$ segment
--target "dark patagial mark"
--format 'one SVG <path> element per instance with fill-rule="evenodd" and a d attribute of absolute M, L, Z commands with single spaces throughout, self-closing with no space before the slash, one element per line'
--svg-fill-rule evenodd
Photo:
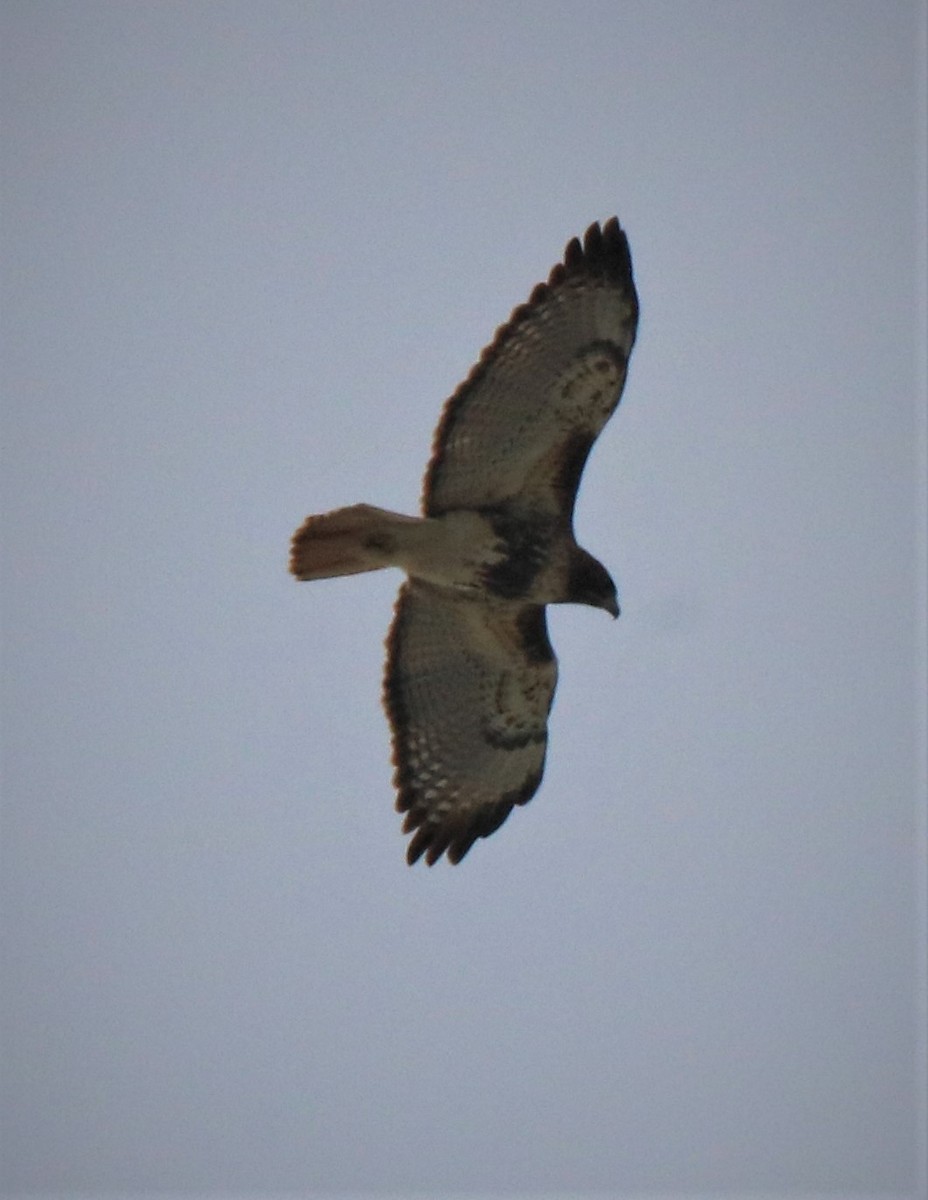
<path fill-rule="evenodd" d="M 519 635 L 521 647 L 529 661 L 534 664 L 549 663 L 554 660 L 554 652 L 548 636 L 544 605 L 527 605 L 519 613 L 516 619 L 516 627 Z"/>
<path fill-rule="evenodd" d="M 513 514 L 501 508 L 479 510 L 489 519 L 492 529 L 503 545 L 503 555 L 500 561 L 486 568 L 484 578 L 487 590 L 503 599 L 520 599 L 527 595 L 535 579 L 547 562 L 550 550 L 553 523 L 550 517 L 536 514 Z"/>
<path fill-rule="evenodd" d="M 584 468 L 597 434 L 585 431 L 578 431 L 572 435 L 563 447 L 562 456 L 554 480 L 554 487 L 565 495 L 572 502 L 576 495 Z"/>
<path fill-rule="evenodd" d="M 520 750 L 531 744 L 544 744 L 547 739 L 546 727 L 539 728 L 509 730 L 484 728 L 482 734 L 486 742 L 495 749 L 507 751 Z"/>

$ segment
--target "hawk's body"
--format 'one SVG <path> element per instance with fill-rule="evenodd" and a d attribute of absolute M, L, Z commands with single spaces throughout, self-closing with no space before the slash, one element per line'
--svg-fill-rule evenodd
<path fill-rule="evenodd" d="M 291 570 L 299 579 L 314 579 L 398 565 L 410 576 L 401 589 L 388 642 L 385 701 L 392 727 L 398 810 L 407 813 L 403 831 L 414 832 L 407 855 L 410 864 L 424 853 L 430 866 L 444 853 L 458 863 L 476 839 L 496 830 L 515 805 L 529 801 L 541 781 L 557 667 L 547 634 L 544 605 L 578 601 L 618 614 L 614 585 L 604 567 L 576 544 L 571 523 L 581 472 L 592 444 L 619 401 L 636 330 L 638 310 L 627 241 L 615 218 L 568 243 L 564 259 L 500 329 L 472 372 L 445 406 L 426 475 L 421 519 L 360 505 L 307 519 L 293 539 Z"/>

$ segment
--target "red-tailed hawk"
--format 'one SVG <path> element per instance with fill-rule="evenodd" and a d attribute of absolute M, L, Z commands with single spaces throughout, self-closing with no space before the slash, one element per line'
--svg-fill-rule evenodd
<path fill-rule="evenodd" d="M 605 567 L 575 543 L 572 516 L 580 477 L 593 442 L 619 402 L 636 333 L 638 306 L 627 239 L 615 217 L 567 243 L 564 259 L 513 313 L 444 408 L 424 482 L 421 517 L 406 516 L 361 504 L 308 518 L 293 537 L 290 569 L 299 580 L 312 580 L 396 566 L 406 571 L 388 638 L 384 701 L 392 728 L 397 810 L 406 814 L 403 833 L 413 833 L 406 856 L 410 865 L 423 855 L 430 866 L 444 853 L 453 864 L 461 860 L 478 837 L 487 837 L 536 792 L 542 777 L 557 664 L 547 633 L 545 607 L 549 603 L 584 603 L 619 615 L 615 586 Z"/>

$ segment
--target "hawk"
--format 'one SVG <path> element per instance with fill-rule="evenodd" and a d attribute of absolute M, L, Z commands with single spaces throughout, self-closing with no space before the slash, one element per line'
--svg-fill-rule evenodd
<path fill-rule="evenodd" d="M 541 783 L 547 744 L 547 723 L 556 685 L 557 663 L 547 632 L 545 605 L 580 602 L 619 615 L 615 586 L 605 567 L 575 542 L 573 512 L 581 474 L 594 441 L 619 402 L 636 333 L 638 305 L 627 238 L 615 217 L 568 242 L 563 258 L 499 330 L 470 373 L 443 408 L 424 482 L 421 517 L 412 517 L 361 504 L 307 518 L 292 539 L 290 570 L 300 580 L 315 580 L 396 566 L 405 571 L 388 639 L 383 701 L 391 724 L 397 811 L 406 814 L 402 832 L 413 835 L 406 851 L 410 866 L 422 856 L 431 867 L 442 855 L 459 863 L 477 840 L 496 831 L 515 806 L 527 803 Z"/>

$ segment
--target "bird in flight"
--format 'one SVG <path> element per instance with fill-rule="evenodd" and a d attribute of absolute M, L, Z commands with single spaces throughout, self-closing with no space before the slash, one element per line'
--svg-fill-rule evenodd
<path fill-rule="evenodd" d="M 547 724 L 556 685 L 557 663 L 547 632 L 545 606 L 579 602 L 619 615 L 615 585 L 605 567 L 575 542 L 573 512 L 581 475 L 593 443 L 619 402 L 637 329 L 638 305 L 627 238 L 615 217 L 568 242 L 563 259 L 499 329 L 468 376 L 444 406 L 424 480 L 422 515 L 414 518 L 361 503 L 307 518 L 292 538 L 290 570 L 300 580 L 315 580 L 391 567 L 405 571 L 388 638 L 383 700 L 391 725 L 397 811 L 405 814 L 403 833 L 411 834 L 406 861 L 433 864 L 443 855 L 458 864 L 476 840 L 497 831 L 514 807 L 528 802 L 541 784 L 547 745 Z"/>

